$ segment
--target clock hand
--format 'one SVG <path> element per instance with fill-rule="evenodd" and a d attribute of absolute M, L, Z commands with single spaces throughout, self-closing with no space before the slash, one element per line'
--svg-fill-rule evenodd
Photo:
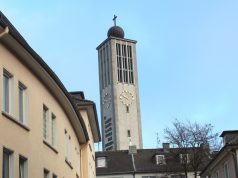
<path fill-rule="evenodd" d="M 129 100 L 128 97 L 124 96 L 123 94 L 122 97 L 123 97 L 128 100 Z"/>

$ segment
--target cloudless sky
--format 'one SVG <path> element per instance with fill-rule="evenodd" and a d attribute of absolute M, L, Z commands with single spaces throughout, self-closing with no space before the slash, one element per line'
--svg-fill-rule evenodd
<path fill-rule="evenodd" d="M 98 63 L 96 47 L 107 37 L 107 31 L 113 24 L 112 18 L 115 13 L 118 17 L 117 24 L 125 30 L 125 38 L 137 40 L 137 54 L 139 78 L 139 84 L 143 138 L 144 148 L 156 148 L 156 132 L 158 132 L 162 143 L 164 139 L 163 134 L 164 127 L 170 127 L 173 119 L 196 121 L 200 123 L 210 123 L 214 125 L 214 130 L 220 133 L 224 130 L 238 129 L 238 0 L 232 0 L 146 0 L 104 0 L 98 1 L 94 0 L 49 0 L 34 1 L 20 0 L 0 0 L 0 9 L 8 18 L 32 47 L 46 62 L 55 72 L 69 91 L 84 91 L 86 98 L 96 102 L 99 119 L 100 117 Z"/>

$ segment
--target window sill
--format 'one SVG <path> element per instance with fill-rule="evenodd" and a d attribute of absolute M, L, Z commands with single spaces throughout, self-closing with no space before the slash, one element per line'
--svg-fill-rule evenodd
<path fill-rule="evenodd" d="M 49 141 L 43 140 L 43 143 L 47 146 L 57 154 L 58 154 L 58 151 L 55 149 L 57 148 L 55 148 L 49 143 L 47 142 Z"/>
<path fill-rule="evenodd" d="M 70 168 L 73 169 L 72 163 L 67 160 L 67 158 L 65 158 L 65 161 Z"/>
<path fill-rule="evenodd" d="M 2 112 L 3 117 L 4 116 L 8 119 L 12 121 L 16 124 L 24 129 L 29 132 L 30 130 L 31 129 L 27 126 L 23 124 L 14 118 L 14 117 L 3 111 Z"/>

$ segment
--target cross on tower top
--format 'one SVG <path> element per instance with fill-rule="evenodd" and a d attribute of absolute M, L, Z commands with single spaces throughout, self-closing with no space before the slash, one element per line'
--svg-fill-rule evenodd
<path fill-rule="evenodd" d="M 115 14 L 113 19 L 112 19 L 114 22 L 114 26 L 116 26 L 116 22 L 117 16 Z"/>

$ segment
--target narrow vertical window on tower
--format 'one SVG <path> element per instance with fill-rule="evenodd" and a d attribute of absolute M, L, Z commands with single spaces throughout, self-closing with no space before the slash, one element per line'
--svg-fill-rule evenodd
<path fill-rule="evenodd" d="M 128 83 L 128 68 L 127 65 L 128 67 L 127 62 L 127 58 L 126 45 L 122 45 L 122 51 L 123 65 L 123 81 L 124 83 Z"/>
<path fill-rule="evenodd" d="M 128 61 L 129 75 L 129 82 L 130 84 L 134 84 L 134 80 L 133 67 L 132 51 L 132 50 L 131 46 L 128 45 L 127 48 Z"/>
<path fill-rule="evenodd" d="M 121 49 L 121 45 L 117 43 L 116 45 L 117 57 L 117 69 L 118 77 L 118 81 L 120 82 L 124 81 L 122 79 L 122 64 Z"/>
<path fill-rule="evenodd" d="M 110 77 L 110 66 L 109 53 L 109 49 L 107 44 L 106 48 L 106 52 L 107 66 L 107 79 L 108 83 L 106 84 L 110 85 L 111 82 Z"/>
<path fill-rule="evenodd" d="M 104 80 L 103 73 L 104 75 L 103 61 L 103 57 L 102 50 L 100 50 L 100 60 L 101 70 L 101 74 L 102 78 L 101 76 L 102 81 L 101 82 L 102 86 L 101 86 L 103 90 L 104 86 Z"/>
<path fill-rule="evenodd" d="M 103 75 L 104 79 L 104 89 L 107 85 L 107 72 L 106 61 L 105 48 L 103 48 L 103 61 L 104 75 L 103 73 L 104 77 Z"/>

